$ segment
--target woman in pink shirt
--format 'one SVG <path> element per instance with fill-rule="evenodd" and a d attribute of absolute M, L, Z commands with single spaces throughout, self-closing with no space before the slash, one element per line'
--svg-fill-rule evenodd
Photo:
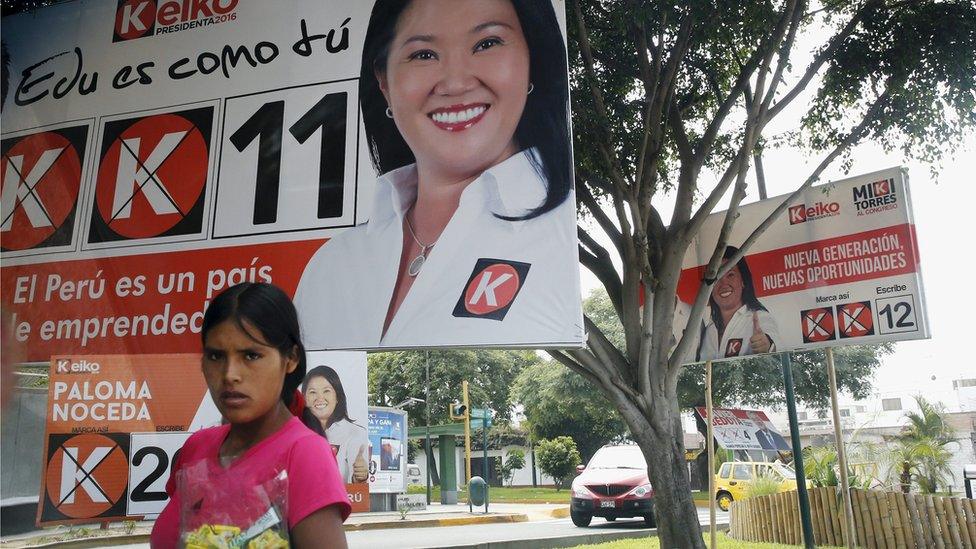
<path fill-rule="evenodd" d="M 237 487 L 258 487 L 287 472 L 286 519 L 291 546 L 346 548 L 342 524 L 350 512 L 350 504 L 329 443 L 288 411 L 306 371 L 306 359 L 295 308 L 285 293 L 271 284 L 245 283 L 227 289 L 213 300 L 205 314 L 202 327 L 203 352 L 202 369 L 212 397 L 225 420 L 225 424 L 193 433 L 179 452 L 166 488 L 171 500 L 155 522 L 151 538 L 152 548 L 166 548 L 180 546 L 181 520 L 188 521 L 187 515 L 206 516 L 208 512 L 242 514 L 241 524 L 249 524 L 266 510 L 258 500 L 249 507 L 248 498 L 226 497 Z M 206 471 L 206 483 L 189 484 L 176 481 L 198 471 Z M 199 524 L 182 524 L 182 531 L 193 531 Z"/>

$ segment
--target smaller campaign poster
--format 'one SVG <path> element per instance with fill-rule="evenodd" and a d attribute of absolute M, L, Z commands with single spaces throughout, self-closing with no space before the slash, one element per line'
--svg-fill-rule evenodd
<path fill-rule="evenodd" d="M 369 512 L 369 483 L 370 444 L 367 430 L 369 423 L 367 412 L 367 375 L 366 352 L 307 352 L 307 374 L 301 386 L 306 406 L 313 416 L 321 422 L 322 430 L 335 456 L 354 512 Z"/>
<path fill-rule="evenodd" d="M 369 468 L 370 493 L 403 493 L 405 489 L 405 473 L 407 457 L 407 415 L 405 411 L 387 408 L 369 407 L 369 437 L 371 458 Z"/>
<path fill-rule="evenodd" d="M 789 441 L 776 431 L 765 412 L 754 410 L 713 408 L 713 417 L 712 424 L 714 437 L 723 448 L 730 450 L 791 451 L 791 447 Z M 707 422 L 707 415 L 705 407 L 697 407 L 697 413 Z"/>
<path fill-rule="evenodd" d="M 37 519 L 39 525 L 92 522 L 158 515 L 168 501 L 165 487 L 175 455 L 191 431 L 220 423 L 220 415 L 209 396 L 203 376 L 199 374 L 200 358 L 195 354 L 170 354 L 166 355 L 81 355 L 56 356 L 51 360 L 43 469 Z"/>
<path fill-rule="evenodd" d="M 921 264 L 907 177 L 904 169 L 894 168 L 809 188 L 787 203 L 787 209 L 710 288 L 701 324 L 690 326 L 687 321 L 724 222 L 725 211 L 710 215 L 686 255 L 678 288 L 674 330 L 676 339 L 687 333 L 697 340 L 685 362 L 728 360 L 751 355 L 849 345 L 873 344 L 930 337 L 921 273 Z M 742 206 L 727 241 L 723 262 L 733 261 L 745 241 L 788 197 L 780 196 Z"/>

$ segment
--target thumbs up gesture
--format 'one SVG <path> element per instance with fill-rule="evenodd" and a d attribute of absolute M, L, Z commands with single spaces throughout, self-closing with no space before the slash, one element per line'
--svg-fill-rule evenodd
<path fill-rule="evenodd" d="M 766 353 L 770 351 L 771 345 L 771 340 L 763 331 L 760 325 L 758 311 L 753 311 L 753 333 L 750 339 L 750 347 L 753 354 Z"/>
<path fill-rule="evenodd" d="M 368 467 L 363 452 L 359 451 L 353 465 L 353 473 L 352 478 L 353 482 L 363 482 L 367 480 L 368 476 Z"/>

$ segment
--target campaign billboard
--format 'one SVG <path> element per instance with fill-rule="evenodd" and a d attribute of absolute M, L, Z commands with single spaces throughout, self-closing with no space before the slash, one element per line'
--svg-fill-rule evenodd
<path fill-rule="evenodd" d="M 675 325 L 675 331 L 697 339 L 692 361 L 721 360 L 756 354 L 886 342 L 930 337 L 921 275 L 919 252 L 906 172 L 898 167 L 809 188 L 788 204 L 788 209 L 748 249 L 743 259 L 713 284 L 700 326 Z M 679 284 L 676 323 L 686 322 L 725 217 L 725 211 L 709 216 L 687 254 Z M 728 238 L 725 258 L 731 258 L 750 234 L 788 197 L 783 196 L 743 205 Z"/>
<path fill-rule="evenodd" d="M 371 493 L 402 493 L 406 492 L 407 434 L 407 412 L 398 409 L 375 407 L 370 407 L 368 412 L 369 424 L 368 428 L 370 448 L 369 480 Z"/>
<path fill-rule="evenodd" d="M 73 355 L 52 357 L 49 381 L 44 457 L 37 524 L 82 523 L 158 516 L 169 500 L 165 488 L 175 456 L 193 431 L 221 424 L 221 416 L 200 373 L 201 359 L 199 354 L 138 355 Z M 335 455 L 354 512 L 369 511 L 369 442 L 367 437 L 366 354 L 361 352 L 308 352 L 306 376 L 301 387 L 307 408 L 322 424 L 322 430 Z"/>
<path fill-rule="evenodd" d="M 792 451 L 789 443 L 773 426 L 765 412 L 753 410 L 718 408 L 713 408 L 713 417 L 712 422 L 713 434 L 719 445 L 728 450 Z M 697 411 L 700 417 L 707 422 L 708 418 L 705 407 L 698 407 Z"/>
<path fill-rule="evenodd" d="M 242 281 L 273 282 L 295 297 L 309 350 L 439 347 L 579 347 L 583 344 L 572 168 L 563 1 L 517 4 L 470 2 L 464 10 L 438 9 L 434 2 L 307 0 L 281 3 L 250 0 L 129 0 L 116 2 L 66 2 L 4 19 L 3 49 L 9 60 L 8 93 L 2 98 L 0 290 L 30 360 L 43 361 L 67 351 L 132 354 L 177 352 L 195 348 L 203 310 L 218 292 Z"/>
<path fill-rule="evenodd" d="M 83 523 L 158 515 L 168 501 L 165 487 L 175 454 L 192 431 L 220 423 L 220 414 L 209 395 L 203 376 L 199 375 L 200 359 L 199 354 L 171 354 L 167 355 L 68 355 L 52 357 L 50 370 L 41 487 L 37 516 L 38 524 Z M 173 379 L 180 379 L 180 391 L 172 390 Z"/>
<path fill-rule="evenodd" d="M 327 439 L 339 466 L 339 472 L 344 481 L 353 512 L 369 512 L 369 495 L 368 474 L 370 458 L 368 433 L 367 396 L 367 373 L 366 354 L 361 352 L 308 352 L 306 375 L 301 386 L 306 406 L 314 417 L 321 422 L 322 431 Z"/>

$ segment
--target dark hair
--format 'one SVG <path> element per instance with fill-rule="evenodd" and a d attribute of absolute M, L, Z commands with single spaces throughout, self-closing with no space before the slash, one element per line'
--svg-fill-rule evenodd
<path fill-rule="evenodd" d="M 738 269 L 743 283 L 742 300 L 749 310 L 754 311 L 760 310 L 767 311 L 758 299 L 755 292 L 755 288 L 751 272 L 744 256 L 733 268 Z M 721 314 L 710 293 L 709 302 L 712 319 L 716 326 L 724 329 L 724 322 Z M 732 246 L 727 246 L 723 255 L 723 259 L 727 260 L 737 253 L 739 248 Z"/>
<path fill-rule="evenodd" d="M 205 312 L 202 324 L 201 338 L 205 345 L 207 335 L 213 328 L 230 319 L 255 342 L 273 347 L 285 357 L 297 353 L 298 364 L 295 370 L 286 374 L 281 392 L 281 399 L 287 407 L 291 405 L 297 388 L 305 376 L 306 368 L 305 349 L 301 339 L 297 312 L 290 298 L 278 287 L 268 283 L 246 282 L 228 288 L 215 297 Z M 255 335 L 244 324 L 244 320 L 259 331 Z M 302 421 L 311 427 L 303 414 Z"/>
<path fill-rule="evenodd" d="M 328 366 L 323 365 L 319 365 L 308 372 L 302 384 L 302 391 L 303 395 L 307 395 L 307 385 L 312 378 L 321 377 L 331 384 L 337 396 L 336 406 L 328 421 L 328 427 L 337 421 L 343 419 L 352 422 L 354 421 L 348 416 L 347 400 L 340 377 L 334 369 Z"/>
<path fill-rule="evenodd" d="M 529 95 L 514 136 L 520 148 L 536 148 L 539 158 L 530 155 L 530 160 L 539 175 L 547 182 L 547 196 L 541 204 L 522 217 L 500 217 L 508 220 L 531 219 L 554 209 L 568 198 L 572 184 L 569 122 L 568 77 L 566 65 L 566 49 L 552 5 L 548 0 L 511 0 L 524 34 L 530 54 L 530 81 L 534 87 Z M 366 136 L 373 164 L 378 173 L 382 174 L 415 162 L 414 154 L 401 136 L 393 120 L 385 115 L 387 105 L 376 78 L 376 71 L 385 71 L 390 45 L 394 37 L 398 18 L 412 0 L 378 0 L 373 7 L 365 39 L 359 86 L 359 96 Z"/>

